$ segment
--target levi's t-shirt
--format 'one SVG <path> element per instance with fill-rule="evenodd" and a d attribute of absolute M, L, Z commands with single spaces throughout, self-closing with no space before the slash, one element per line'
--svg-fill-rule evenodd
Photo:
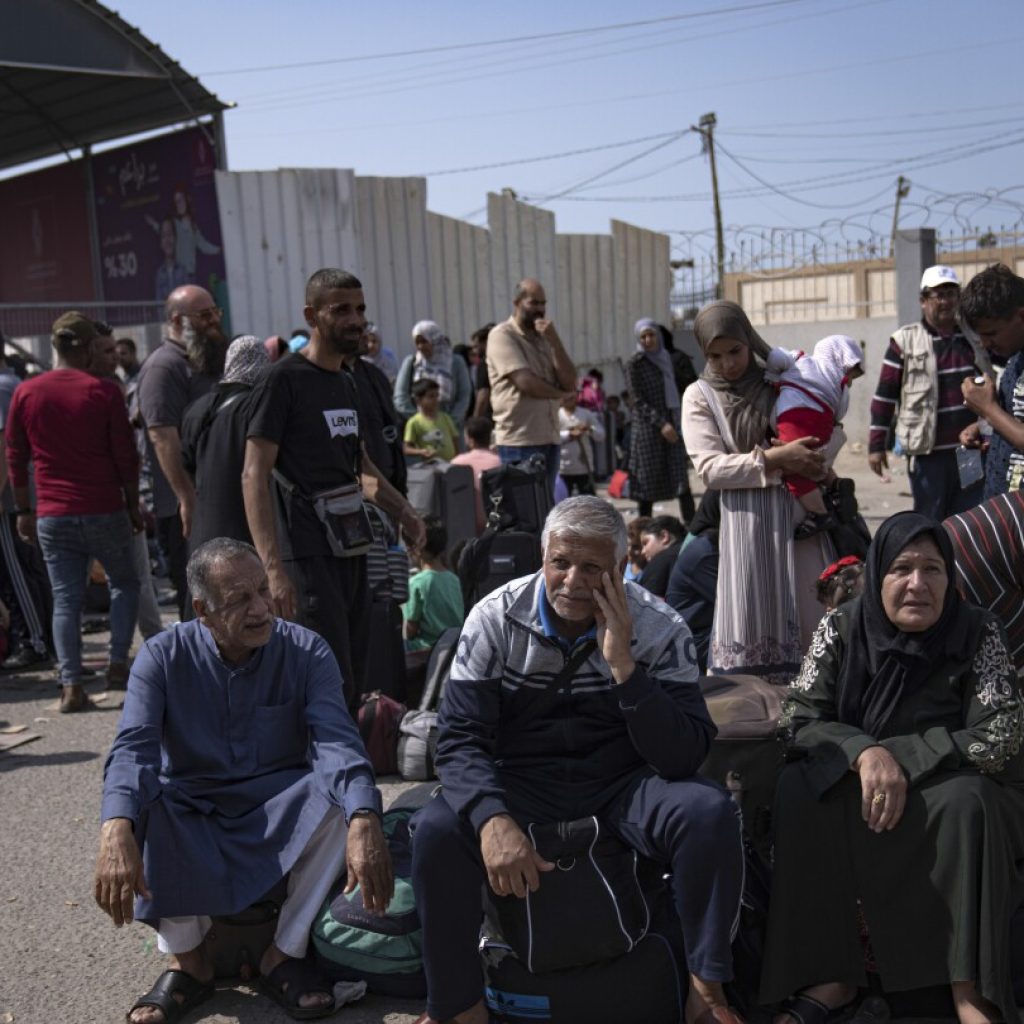
<path fill-rule="evenodd" d="M 322 369 L 301 354 L 295 354 L 275 363 L 253 396 L 247 437 L 268 439 L 279 446 L 275 468 L 305 496 L 358 481 L 362 421 L 359 398 L 351 377 L 346 372 Z M 332 555 L 323 528 L 310 503 L 297 495 L 288 503 L 280 488 L 275 484 L 278 535 L 282 558 L 294 559 Z"/>

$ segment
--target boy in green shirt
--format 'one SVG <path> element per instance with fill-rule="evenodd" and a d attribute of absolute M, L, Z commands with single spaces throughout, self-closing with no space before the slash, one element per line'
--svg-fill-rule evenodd
<path fill-rule="evenodd" d="M 457 431 L 449 415 L 440 409 L 440 390 L 437 382 L 424 377 L 413 385 L 412 392 L 418 411 L 406 422 L 404 434 L 404 451 L 406 455 L 427 459 L 438 458 L 449 462 L 457 453 Z"/>
<path fill-rule="evenodd" d="M 435 516 L 425 516 L 424 521 L 426 538 L 421 548 L 413 553 L 420 570 L 409 581 L 409 600 L 403 605 L 404 629 L 407 650 L 419 650 L 432 648 L 446 628 L 462 626 L 465 618 L 461 587 L 457 576 L 444 567 L 443 554 L 447 541 L 447 532 L 441 520 Z"/>

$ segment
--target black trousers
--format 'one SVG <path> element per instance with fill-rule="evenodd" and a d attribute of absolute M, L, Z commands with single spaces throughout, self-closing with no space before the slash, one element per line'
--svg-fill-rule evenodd
<path fill-rule="evenodd" d="M 331 648 L 341 671 L 346 702 L 353 714 L 364 691 L 371 625 L 371 614 L 365 555 L 354 558 L 341 558 L 326 555 L 296 559 L 284 563 L 298 594 L 298 622 L 321 635 Z"/>
<path fill-rule="evenodd" d="M 27 545 L 17 535 L 15 514 L 0 512 L 0 595 L 10 611 L 11 654 L 20 646 L 29 646 L 41 655 L 52 649 L 52 615 L 53 601 L 48 575 L 38 546 Z"/>
<path fill-rule="evenodd" d="M 647 858 L 663 864 L 672 875 L 672 891 L 685 942 L 688 971 L 707 981 L 727 981 L 732 979 L 731 938 L 740 908 L 743 873 L 741 823 L 737 806 L 722 787 L 702 777 L 670 782 L 657 776 L 645 776 L 630 783 L 603 807 L 592 810 L 621 840 Z M 446 1020 L 474 1005 L 483 995 L 482 969 L 477 947 L 482 912 L 482 887 L 487 881 L 477 834 L 469 821 L 454 812 L 441 793 L 414 817 L 412 881 L 423 932 L 424 965 L 428 988 L 427 1011 L 433 1019 Z M 526 810 L 527 804 L 508 795 L 513 816 L 521 823 L 537 819 Z"/>
<path fill-rule="evenodd" d="M 176 513 L 171 516 L 156 517 L 157 538 L 167 558 L 169 577 L 176 592 L 179 617 L 181 621 L 188 621 L 193 617 L 186 578 L 186 571 L 188 559 L 188 542 L 183 536 L 180 515 Z"/>

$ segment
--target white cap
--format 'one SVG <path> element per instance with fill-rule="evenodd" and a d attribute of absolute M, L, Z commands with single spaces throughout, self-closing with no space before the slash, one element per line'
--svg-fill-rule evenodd
<path fill-rule="evenodd" d="M 920 287 L 921 292 L 944 285 L 952 284 L 960 288 L 960 281 L 955 271 L 952 267 L 944 265 L 936 265 L 927 268 L 922 275 Z"/>

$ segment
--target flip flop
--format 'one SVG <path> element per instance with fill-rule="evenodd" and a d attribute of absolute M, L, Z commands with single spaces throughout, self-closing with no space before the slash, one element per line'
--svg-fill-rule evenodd
<path fill-rule="evenodd" d="M 138 1008 L 151 1008 L 160 1010 L 164 1016 L 165 1024 L 173 1024 L 192 1010 L 212 997 L 215 991 L 214 981 L 201 982 L 189 973 L 178 969 L 168 969 L 161 974 L 150 991 L 138 999 L 126 1014 L 126 1020 L 131 1021 L 131 1014 Z M 177 993 L 184 997 L 181 1001 L 174 998 Z"/>
<path fill-rule="evenodd" d="M 290 958 L 282 962 L 268 974 L 260 977 L 258 986 L 266 996 L 276 1003 L 292 1018 L 298 1020 L 310 1020 L 325 1017 L 334 1013 L 336 1009 L 332 985 L 324 979 L 313 963 L 307 959 L 301 960 Z M 330 1002 L 322 1006 L 303 1007 L 298 1003 L 302 996 L 321 992 L 331 995 Z"/>

